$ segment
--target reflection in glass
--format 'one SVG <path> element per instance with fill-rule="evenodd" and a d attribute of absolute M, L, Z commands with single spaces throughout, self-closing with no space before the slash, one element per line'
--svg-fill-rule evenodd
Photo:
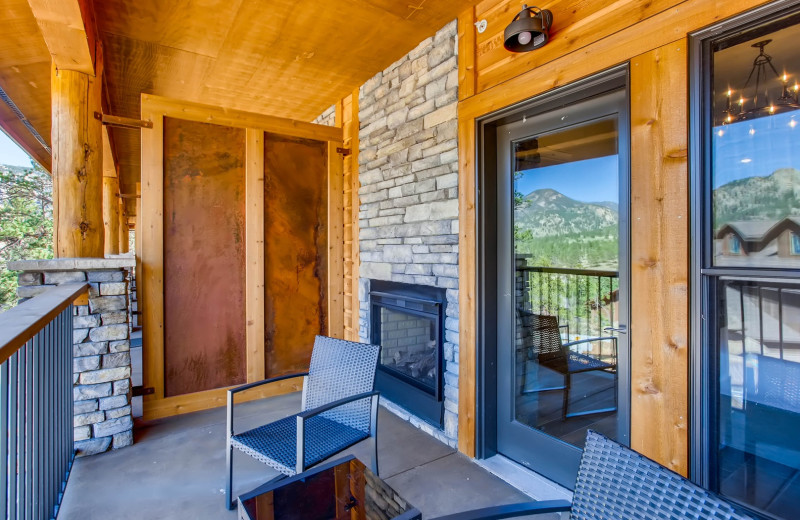
<path fill-rule="evenodd" d="M 589 427 L 616 438 L 617 340 L 603 332 L 604 327 L 618 326 L 619 175 L 617 118 L 607 117 L 546 134 L 530 137 L 513 144 L 513 174 L 516 332 L 515 385 L 515 419 L 580 447 Z"/>
<path fill-rule="evenodd" d="M 797 47 L 797 28 L 793 26 L 770 33 L 762 27 L 715 45 L 713 72 L 713 102 L 712 167 L 711 182 L 712 194 L 713 264 L 719 266 L 800 267 L 800 257 L 794 252 L 794 236 L 800 232 L 800 148 L 796 144 L 800 134 L 800 106 L 797 101 L 800 75 L 800 54 Z"/>
<path fill-rule="evenodd" d="M 719 423 L 717 478 L 722 493 L 773 514 L 787 518 L 795 518 L 800 504 L 800 286 L 727 279 L 718 282 L 720 320 L 719 325 Z"/>

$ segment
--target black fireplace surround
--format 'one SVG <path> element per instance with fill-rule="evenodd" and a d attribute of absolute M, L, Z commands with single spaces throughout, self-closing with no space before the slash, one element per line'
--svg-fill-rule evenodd
<path fill-rule="evenodd" d="M 434 287 L 377 280 L 370 280 L 371 342 L 382 346 L 376 377 L 376 388 L 389 400 L 401 406 L 427 422 L 440 428 L 443 424 L 443 345 L 446 298 L 445 290 Z"/>

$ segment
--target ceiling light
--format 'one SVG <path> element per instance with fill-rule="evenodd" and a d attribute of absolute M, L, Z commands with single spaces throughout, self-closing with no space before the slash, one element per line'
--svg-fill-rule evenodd
<path fill-rule="evenodd" d="M 539 48 L 546 44 L 549 39 L 549 31 L 552 24 L 552 15 L 551 11 L 523 5 L 522 11 L 514 17 L 512 21 L 506 28 L 504 32 L 504 47 L 511 52 L 526 52 Z"/>

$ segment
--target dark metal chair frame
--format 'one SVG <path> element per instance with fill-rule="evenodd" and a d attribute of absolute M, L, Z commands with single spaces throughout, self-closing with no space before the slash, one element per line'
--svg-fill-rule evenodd
<path fill-rule="evenodd" d="M 715 520 L 756 520 L 721 497 L 705 489 L 638 453 L 596 432 L 589 430 L 579 469 L 572 501 L 554 500 L 521 503 L 474 510 L 441 517 L 434 520 L 490 520 L 569 511 L 569 520 L 614 520 L 625 519 L 648 520 L 672 520 L 685 518 Z"/>
<path fill-rule="evenodd" d="M 309 371 L 272 378 L 239 386 L 227 391 L 226 442 L 226 508 L 232 510 L 233 449 L 236 448 L 275 469 L 285 476 L 294 476 L 363 440 L 369 439 L 372 445 L 372 472 L 378 476 L 377 431 L 379 392 L 373 390 L 380 346 L 347 341 L 321 336 L 316 336 Z M 234 430 L 234 398 L 236 394 L 267 384 L 303 376 L 302 408 L 299 413 L 237 434 Z"/>
<path fill-rule="evenodd" d="M 521 394 L 555 390 L 563 390 L 562 420 L 573 417 L 615 411 L 617 407 L 617 371 L 616 366 L 618 350 L 616 337 L 612 336 L 587 338 L 566 343 L 562 342 L 560 329 L 566 326 L 558 324 L 557 316 L 536 314 L 520 309 L 518 313 L 523 334 L 522 340 L 527 360 L 527 353 L 535 354 L 540 365 L 560 373 L 564 378 L 564 385 L 560 386 L 525 390 L 525 378 L 523 378 Z M 600 370 L 614 372 L 614 406 L 605 408 L 572 413 L 568 413 L 571 385 L 571 375 L 583 373 Z M 570 348 L 576 345 L 597 342 L 600 341 L 612 341 L 614 363 L 601 360 L 591 356 L 575 352 Z"/>

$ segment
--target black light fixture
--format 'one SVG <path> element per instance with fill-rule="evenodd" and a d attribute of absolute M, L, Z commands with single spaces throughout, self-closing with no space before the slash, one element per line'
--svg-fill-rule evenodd
<path fill-rule="evenodd" d="M 512 21 L 506 28 L 504 32 L 504 47 L 511 52 L 526 52 L 539 48 L 546 44 L 549 39 L 549 31 L 552 24 L 552 15 L 551 11 L 523 5 L 522 11 L 514 17 Z"/>
<path fill-rule="evenodd" d="M 727 92 L 726 106 L 723 112 L 723 125 L 738 121 L 742 121 L 783 112 L 800 109 L 800 102 L 798 98 L 798 92 L 800 88 L 796 82 L 793 86 L 789 85 L 789 76 L 785 73 L 780 75 L 772 62 L 772 57 L 764 52 L 764 48 L 773 40 L 767 39 L 752 44 L 751 47 L 759 49 L 759 53 L 756 57 L 747 79 L 743 87 L 735 108 L 732 102 L 734 91 L 729 88 Z M 776 100 L 770 99 L 770 78 L 778 78 L 781 84 L 781 94 Z M 752 94 L 745 96 L 753 78 L 755 79 Z"/>

